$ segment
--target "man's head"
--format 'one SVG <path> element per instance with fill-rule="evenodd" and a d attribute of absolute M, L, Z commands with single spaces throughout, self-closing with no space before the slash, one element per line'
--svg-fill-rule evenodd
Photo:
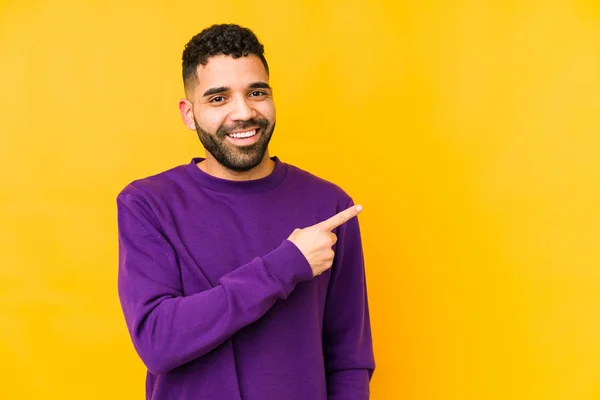
<path fill-rule="evenodd" d="M 263 46 L 249 29 L 234 25 L 215 25 L 204 30 L 189 41 L 183 53 L 183 76 L 186 98 L 180 101 L 180 111 L 184 122 L 188 128 L 196 130 L 209 158 L 214 158 L 219 164 L 232 171 L 247 171 L 257 166 L 268 156 L 267 148 L 275 126 L 275 110 L 271 89 L 268 83 L 269 79 L 268 67 L 263 51 Z"/>

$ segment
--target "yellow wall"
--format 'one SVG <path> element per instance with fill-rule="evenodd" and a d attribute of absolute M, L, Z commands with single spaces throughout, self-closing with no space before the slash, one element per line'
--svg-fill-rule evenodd
<path fill-rule="evenodd" d="M 144 370 L 129 341 L 116 294 L 117 249 L 114 196 L 127 182 L 186 162 L 202 151 L 196 136 L 181 124 L 176 105 L 181 94 L 180 58 L 183 45 L 195 33 L 213 22 L 237 22 L 251 27 L 266 45 L 278 110 L 278 125 L 271 153 L 342 185 L 366 210 L 361 214 L 378 369 L 372 383 L 373 399 L 441 399 L 600 400 L 600 4 L 595 0 L 543 0 L 275 1 L 97 1 L 3 0 L 0 4 L 0 377 L 0 399 L 142 399 Z"/>

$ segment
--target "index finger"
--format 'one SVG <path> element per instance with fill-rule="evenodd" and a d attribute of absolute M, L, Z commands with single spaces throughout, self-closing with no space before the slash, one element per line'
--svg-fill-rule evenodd
<path fill-rule="evenodd" d="M 352 218 L 358 215 L 362 210 L 362 205 L 356 205 L 350 207 L 343 211 L 342 211 L 326 220 L 325 220 L 315 225 L 324 230 L 331 231 L 336 228 L 343 224 Z"/>

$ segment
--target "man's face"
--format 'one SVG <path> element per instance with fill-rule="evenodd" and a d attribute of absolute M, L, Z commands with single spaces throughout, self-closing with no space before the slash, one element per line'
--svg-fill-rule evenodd
<path fill-rule="evenodd" d="M 260 59 L 254 55 L 235 59 L 229 56 L 219 55 L 210 58 L 206 66 L 200 65 L 197 70 L 197 84 L 188 94 L 188 99 L 193 105 L 191 110 L 196 131 L 203 146 L 222 166 L 234 171 L 247 171 L 259 165 L 264 158 L 275 126 L 275 109 L 271 89 L 268 84 L 269 78 Z"/>

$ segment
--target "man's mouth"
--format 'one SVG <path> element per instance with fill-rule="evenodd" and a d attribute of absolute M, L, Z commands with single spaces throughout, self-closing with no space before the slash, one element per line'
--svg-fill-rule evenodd
<path fill-rule="evenodd" d="M 230 133 L 226 136 L 228 136 L 235 139 L 241 139 L 248 138 L 252 137 L 256 135 L 259 129 L 255 128 L 255 129 L 245 131 L 241 131 L 232 133 Z"/>

